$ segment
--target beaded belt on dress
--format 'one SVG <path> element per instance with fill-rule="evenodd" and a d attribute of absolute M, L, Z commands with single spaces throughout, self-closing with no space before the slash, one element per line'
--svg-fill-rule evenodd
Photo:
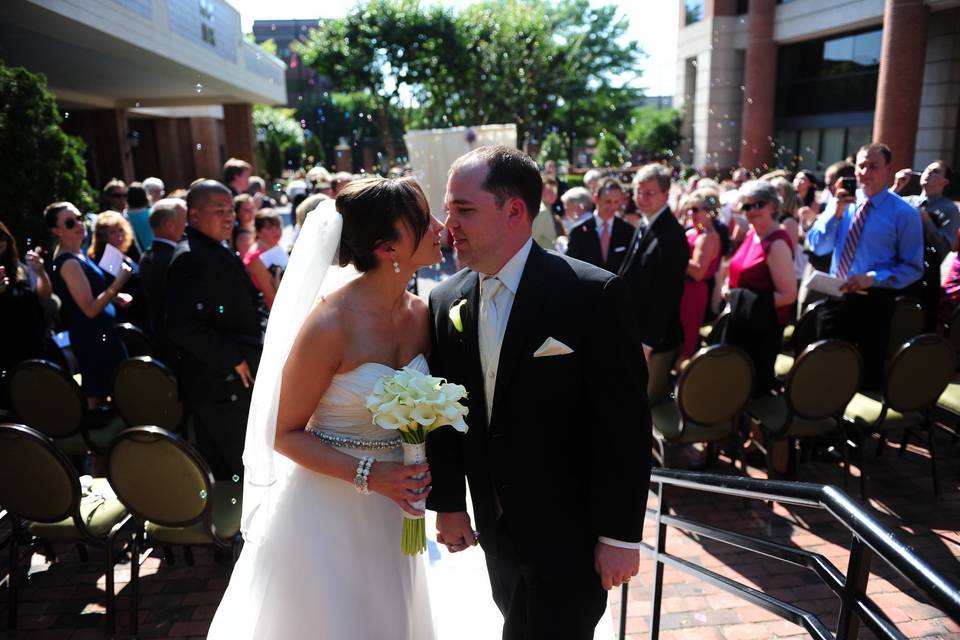
<path fill-rule="evenodd" d="M 305 430 L 318 438 L 321 442 L 335 447 L 364 450 L 381 451 L 391 450 L 400 448 L 401 444 L 401 437 L 397 437 L 380 440 L 367 439 L 354 437 L 341 434 L 326 432 L 311 428 Z"/>

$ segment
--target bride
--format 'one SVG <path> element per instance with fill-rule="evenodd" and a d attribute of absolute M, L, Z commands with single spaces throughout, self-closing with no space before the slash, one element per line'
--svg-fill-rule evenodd
<path fill-rule="evenodd" d="M 308 215 L 273 307 L 250 412 L 244 455 L 243 531 L 246 542 L 209 631 L 209 639 L 338 639 L 418 640 L 434 638 L 422 556 L 408 557 L 401 552 L 402 510 L 417 515 L 408 502 L 420 498 L 414 491 L 431 487 L 427 464 L 404 466 L 397 435 L 375 426 L 363 402 L 378 378 L 404 366 L 426 372 L 430 341 L 426 303 L 405 290 L 416 268 L 440 262 L 440 223 L 430 215 L 425 195 L 413 179 L 370 178 L 350 183 L 336 198 Z M 374 459 L 365 478 L 367 457 Z M 340 267 L 330 265 L 338 253 Z"/>

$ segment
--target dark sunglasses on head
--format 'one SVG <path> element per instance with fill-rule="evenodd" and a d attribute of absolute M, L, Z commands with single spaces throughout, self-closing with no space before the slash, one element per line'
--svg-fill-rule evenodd
<path fill-rule="evenodd" d="M 742 203 L 740 207 L 742 211 L 747 212 L 751 211 L 753 209 L 759 209 L 764 207 L 767 203 L 763 201 L 758 202 L 750 203 Z"/>
<path fill-rule="evenodd" d="M 74 229 L 78 224 L 82 224 L 83 220 L 81 216 L 72 216 L 64 220 L 64 227 L 69 230 Z"/>

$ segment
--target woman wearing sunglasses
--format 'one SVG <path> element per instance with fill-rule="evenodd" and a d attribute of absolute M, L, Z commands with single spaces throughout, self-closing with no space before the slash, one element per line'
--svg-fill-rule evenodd
<path fill-rule="evenodd" d="M 731 310 L 726 334 L 728 342 L 744 349 L 752 359 L 755 367 L 755 394 L 767 393 L 775 385 L 774 364 L 781 343 L 784 324 L 788 322 L 791 307 L 796 300 L 797 284 L 794 268 L 794 248 L 791 238 L 778 221 L 780 199 L 775 187 L 767 181 L 754 180 L 746 183 L 740 188 L 739 209 L 747 218 L 751 227 L 730 263 L 728 286 Z"/>
<path fill-rule="evenodd" d="M 681 360 L 687 359 L 695 352 L 699 337 L 699 330 L 704 321 L 709 295 L 709 283 L 717 272 L 721 258 L 721 238 L 714 225 L 714 219 L 719 203 L 716 192 L 708 189 L 698 189 L 682 199 L 678 210 L 679 216 L 688 228 L 686 235 L 690 250 L 690 254 L 680 306 L 680 319 L 684 339 Z"/>
<path fill-rule="evenodd" d="M 54 292 L 60 297 L 69 332 L 72 350 L 76 356 L 82 378 L 82 386 L 90 408 L 94 408 L 108 394 L 114 369 L 127 356 L 116 327 L 116 310 L 113 302 L 121 295 L 120 291 L 133 272 L 125 263 L 116 278 L 108 287 L 104 272 L 91 260 L 84 255 L 82 249 L 85 233 L 82 216 L 73 204 L 66 202 L 56 202 L 45 208 L 44 217 L 47 227 L 59 243 L 52 268 Z"/>

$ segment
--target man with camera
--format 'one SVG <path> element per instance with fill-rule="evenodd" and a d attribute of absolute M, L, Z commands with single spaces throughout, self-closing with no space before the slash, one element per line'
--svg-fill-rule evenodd
<path fill-rule="evenodd" d="M 816 255 L 832 255 L 830 274 L 842 281 L 843 298 L 830 300 L 818 317 L 819 338 L 839 338 L 856 344 L 864 360 L 864 389 L 875 389 L 881 387 L 892 313 L 896 296 L 923 276 L 923 230 L 920 219 L 913 207 L 888 189 L 892 178 L 891 153 L 887 145 L 876 143 L 860 147 L 856 157 L 856 184 L 849 178 L 840 178 L 833 199 L 808 232 L 808 242 Z"/>

